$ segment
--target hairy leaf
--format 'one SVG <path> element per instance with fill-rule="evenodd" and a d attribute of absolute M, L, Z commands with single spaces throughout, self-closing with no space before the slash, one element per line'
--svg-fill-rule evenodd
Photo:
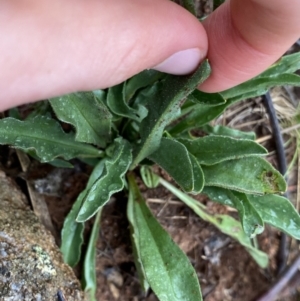
<path fill-rule="evenodd" d="M 259 213 L 252 204 L 249 200 L 247 195 L 245 194 L 217 187 L 204 187 L 203 193 L 207 195 L 210 199 L 219 203 L 230 206 L 237 209 L 239 214 L 240 219 L 244 230 L 247 236 L 252 237 L 256 236 L 258 234 L 262 233 L 264 229 L 264 225 L 263 220 Z"/>
<path fill-rule="evenodd" d="M 138 251 L 137 254 L 147 280 L 152 289 L 160 300 L 171 301 L 198 301 L 202 300 L 199 283 L 195 271 L 186 256 L 172 240 L 168 234 L 161 226 L 151 213 L 146 205 L 144 200 L 140 193 L 132 175 L 128 177 L 129 183 L 129 193 L 130 191 L 128 206 L 129 217 L 133 228 L 134 242 Z"/>
<path fill-rule="evenodd" d="M 108 202 L 112 194 L 122 190 L 124 186 L 124 176 L 127 171 L 132 160 L 131 147 L 129 143 L 125 140 L 119 138 L 115 140 L 114 152 L 111 159 L 106 159 L 104 171 L 101 177 L 97 180 L 95 182 L 88 191 L 85 197 L 84 202 L 77 217 L 77 222 L 83 222 L 90 218 L 102 207 Z"/>
<path fill-rule="evenodd" d="M 141 261 L 140 247 L 139 246 L 138 226 L 136 222 L 134 211 L 134 207 L 133 204 L 135 200 L 132 199 L 132 195 L 135 195 L 135 191 L 129 195 L 129 199 L 127 205 L 127 217 L 129 222 L 131 235 L 131 239 L 133 252 L 134 260 L 140 282 L 145 293 L 146 292 L 147 292 L 150 286 L 146 279 L 146 277 L 143 265 Z M 133 188 L 129 185 L 129 189 L 135 189 L 135 186 Z M 155 175 L 158 178 L 155 174 L 151 172 L 151 174 Z M 135 185 L 136 184 L 134 182 L 133 185 Z M 139 191 L 136 192 L 139 194 Z"/>
<path fill-rule="evenodd" d="M 196 158 L 190 153 L 189 154 L 192 165 L 193 171 L 193 178 L 194 184 L 193 191 L 190 192 L 193 194 L 197 194 L 201 192 L 204 186 L 205 181 L 203 172 L 201 167 Z"/>
<path fill-rule="evenodd" d="M 263 147 L 251 140 L 237 139 L 229 137 L 223 136 L 207 136 L 191 140 L 192 139 L 178 139 L 178 141 L 185 145 L 188 151 L 195 156 L 199 163 L 205 165 L 213 165 L 227 160 L 236 159 L 257 155 L 262 155 L 267 154 L 267 150 Z"/>
<path fill-rule="evenodd" d="M 228 126 L 215 125 L 217 126 L 212 126 L 208 124 L 207 124 L 200 129 L 202 130 L 208 134 L 222 136 L 228 136 L 233 138 L 242 139 L 255 140 L 256 136 L 255 132 L 246 132 L 227 127 Z"/>
<path fill-rule="evenodd" d="M 149 188 L 153 188 L 157 187 L 159 183 L 159 179 L 157 175 L 153 173 L 151 167 L 149 166 L 143 165 L 142 167 L 141 165 L 140 173 L 143 181 L 145 185 Z"/>
<path fill-rule="evenodd" d="M 34 118 L 23 121 L 11 118 L 7 118 L 0 120 L 0 144 L 7 144 L 19 149 L 26 151 L 30 150 L 34 150 L 36 154 L 40 159 L 41 162 L 48 162 L 53 160 L 58 157 L 62 157 L 67 160 L 77 157 L 98 157 L 102 156 L 102 152 L 92 146 L 75 141 L 75 135 L 72 133 L 64 133 L 58 122 L 48 117 L 42 116 L 37 116 Z"/>
<path fill-rule="evenodd" d="M 226 234 L 236 240 L 247 249 L 247 250 L 260 267 L 265 268 L 268 264 L 268 255 L 252 246 L 250 239 L 245 233 L 240 223 L 233 218 L 229 216 L 225 215 L 218 215 L 212 216 L 205 212 L 206 207 L 186 194 L 182 192 L 178 189 L 166 181 L 160 178 L 160 183 L 182 201 L 196 213 L 199 217 L 208 222 L 211 223 L 222 232 Z"/>
<path fill-rule="evenodd" d="M 155 70 L 146 70 L 136 75 L 130 79 L 125 83 L 124 92 L 124 96 L 126 101 L 129 101 L 134 95 L 137 91 L 148 86 L 151 86 L 156 82 L 166 76 L 164 73 L 159 72 Z"/>
<path fill-rule="evenodd" d="M 173 136 L 175 136 L 183 132 L 197 128 L 199 128 L 208 123 L 217 117 L 227 108 L 228 104 L 227 103 L 217 106 L 212 106 L 204 104 L 198 104 L 190 108 L 188 114 L 179 122 L 173 126 L 169 126 L 168 129 L 169 133 Z"/>
<path fill-rule="evenodd" d="M 300 77 L 293 73 L 300 68 L 300 53 L 296 53 L 294 54 L 285 56 L 264 72 L 252 79 L 235 87 L 225 91 L 221 93 L 225 99 L 230 99 L 231 102 L 251 97 L 253 97 L 265 94 L 269 88 L 278 85 L 291 85 L 300 86 Z"/>
<path fill-rule="evenodd" d="M 148 113 L 147 117 L 142 122 L 140 126 L 141 142 L 136 151 L 135 152 L 134 160 L 131 168 L 134 168 L 140 161 L 148 156 L 156 150 L 159 146 L 160 142 L 165 126 L 177 117 L 180 113 L 180 107 L 188 95 L 196 89 L 197 85 L 205 80 L 208 76 L 210 72 L 210 68 L 208 62 L 204 61 L 195 73 L 189 76 L 173 76 L 169 75 L 160 85 L 160 89 L 150 98 L 147 104 L 147 108 L 152 108 Z"/>
<path fill-rule="evenodd" d="M 156 151 L 149 156 L 149 160 L 150 159 L 159 165 L 168 172 L 171 177 L 180 185 L 182 189 L 188 192 L 193 191 L 194 185 L 194 178 L 192 164 L 187 150 L 184 145 L 177 141 L 169 138 L 162 138 L 160 146 Z"/>
<path fill-rule="evenodd" d="M 248 198 L 252 205 L 259 213 L 264 221 L 299 240 L 300 238 L 300 217 L 298 213 L 293 206 L 289 200 L 283 197 L 276 195 L 270 195 L 258 196 L 248 195 Z"/>
<path fill-rule="evenodd" d="M 123 84 L 119 84 L 119 85 L 113 87 L 109 89 L 109 90 L 107 98 L 107 104 L 111 111 L 116 115 L 122 117 L 126 117 L 134 120 L 139 122 L 144 116 L 143 112 L 143 108 L 139 107 L 142 111 L 142 112 L 133 108 L 129 107 L 125 100 L 123 93 Z"/>
<path fill-rule="evenodd" d="M 101 209 L 97 214 L 94 223 L 88 245 L 87 250 L 85 255 L 83 272 L 84 276 L 84 289 L 85 293 L 88 297 L 88 301 L 96 301 L 97 278 L 96 277 L 96 243 L 99 236 L 100 227 L 100 223 Z"/>
<path fill-rule="evenodd" d="M 64 262 L 73 267 L 79 262 L 81 254 L 81 248 L 83 243 L 83 239 L 84 223 L 80 223 L 76 222 L 76 218 L 82 204 L 83 198 L 85 193 L 82 191 L 77 198 L 77 199 L 73 205 L 71 210 L 65 219 L 61 235 L 62 237 L 62 241 L 60 249 L 62 253 Z"/>
<path fill-rule="evenodd" d="M 111 119 L 112 117 L 110 113 L 106 107 L 95 99 L 93 92 L 82 92 L 80 93 L 75 93 L 53 98 L 50 101 L 52 107 L 58 118 L 62 121 L 70 124 L 74 126 L 76 130 L 75 141 L 90 143 L 101 147 L 105 147 L 110 138 Z"/>
<path fill-rule="evenodd" d="M 83 239 L 84 223 L 78 222 L 77 223 L 76 218 L 79 212 L 84 199 L 88 191 L 95 181 L 100 177 L 103 172 L 104 168 L 104 159 L 97 164 L 94 169 L 90 177 L 86 187 L 79 195 L 77 199 L 73 205 L 71 210 L 67 216 L 64 221 L 64 225 L 62 231 L 62 236 L 61 251 L 63 255 L 64 262 L 73 267 L 79 262 L 81 254 L 81 248 L 83 243 Z"/>
<path fill-rule="evenodd" d="M 215 186 L 251 194 L 267 194 L 280 192 L 284 192 L 286 189 L 286 184 L 284 179 L 280 173 L 276 170 L 265 160 L 259 157 L 249 157 L 240 159 L 227 161 L 211 166 L 202 166 L 205 178 L 205 186 Z"/>
<path fill-rule="evenodd" d="M 61 168 L 71 168 L 75 167 L 69 162 L 61 159 L 55 159 L 46 163 L 56 167 Z M 26 151 L 26 153 L 36 160 L 39 160 L 39 158 L 36 153 L 35 150 L 31 149 L 31 150 Z"/>
<path fill-rule="evenodd" d="M 218 106 L 226 103 L 226 101 L 222 96 L 220 93 L 208 93 L 202 92 L 198 90 L 196 90 L 188 96 L 188 100 L 196 104 L 203 104 L 209 106 Z"/>
<path fill-rule="evenodd" d="M 219 6 L 225 2 L 225 0 L 213 0 L 214 10 L 218 8 Z"/>
<path fill-rule="evenodd" d="M 194 0 L 182 0 L 182 6 L 185 8 L 191 13 L 195 16 L 197 15 L 195 7 L 195 3 Z"/>

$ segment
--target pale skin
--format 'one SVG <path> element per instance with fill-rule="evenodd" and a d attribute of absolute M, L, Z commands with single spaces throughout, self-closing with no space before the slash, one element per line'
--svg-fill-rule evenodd
<path fill-rule="evenodd" d="M 182 8 L 168 0 L 0 0 L 0 111 L 14 106 L 77 91 L 82 91 L 106 88 L 119 83 L 141 71 L 156 66 L 175 53 L 188 49 L 199 49 L 203 58 L 207 56 L 212 66 L 212 73 L 209 79 L 198 88 L 205 92 L 217 92 L 230 88 L 259 74 L 281 57 L 284 53 L 300 36 L 300 0 L 228 0 L 202 23 Z"/>

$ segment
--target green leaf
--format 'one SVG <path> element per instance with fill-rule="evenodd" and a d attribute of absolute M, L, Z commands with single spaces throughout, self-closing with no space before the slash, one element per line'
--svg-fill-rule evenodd
<path fill-rule="evenodd" d="M 240 159 L 227 161 L 211 166 L 202 166 L 205 178 L 205 186 L 215 186 L 237 191 L 252 194 L 267 194 L 280 192 L 284 192 L 286 189 L 286 184 L 284 179 L 280 173 L 272 167 L 272 165 L 265 160 L 259 157 L 249 157 Z"/>
<path fill-rule="evenodd" d="M 55 159 L 46 163 L 56 167 L 61 168 L 73 168 L 74 166 L 70 163 L 67 161 L 60 159 Z M 34 150 L 31 149 L 31 150 L 26 151 L 26 153 L 36 160 L 39 160 L 39 158 Z"/>
<path fill-rule="evenodd" d="M 201 167 L 194 156 L 188 152 L 185 146 L 181 143 L 171 138 L 162 138 L 161 143 L 159 149 L 150 155 L 149 159 L 161 166 L 177 183 L 184 191 L 192 193 L 199 193 L 202 189 L 204 185 L 204 176 Z"/>
<path fill-rule="evenodd" d="M 37 116 L 34 118 L 23 121 L 11 118 L 7 118 L 0 120 L 0 144 L 8 144 L 16 148 L 24 150 L 26 152 L 29 150 L 34 150 L 39 158 L 41 162 L 48 162 L 53 160 L 58 157 L 63 157 L 66 161 L 76 157 L 98 157 L 102 156 L 102 152 L 95 148 L 95 147 L 74 141 L 75 137 L 73 133 L 64 133 L 58 122 L 50 118 L 43 116 Z"/>
<path fill-rule="evenodd" d="M 142 167 L 141 165 L 140 173 L 143 181 L 145 185 L 149 188 L 153 188 L 157 187 L 159 183 L 159 179 L 157 175 L 153 173 L 151 167 L 149 166 L 143 165 Z"/>
<path fill-rule="evenodd" d="M 130 194 L 129 199 L 127 206 L 127 215 L 129 223 L 131 236 L 131 240 L 134 259 L 135 264 L 140 282 L 144 292 L 147 292 L 150 286 L 146 279 L 144 268 L 140 259 L 141 257 L 139 245 L 138 226 L 136 223 L 136 218 L 135 220 L 133 201 L 135 201 L 130 198 L 131 196 Z M 151 172 L 151 174 L 158 178 L 155 174 Z"/>
<path fill-rule="evenodd" d="M 90 143 L 104 148 L 110 140 L 110 133 L 112 116 L 106 107 L 95 99 L 93 92 L 80 92 L 57 97 L 50 100 L 51 105 L 58 118 L 62 121 L 70 124 L 74 126 L 76 130 L 75 141 Z"/>
<path fill-rule="evenodd" d="M 293 206 L 289 200 L 283 197 L 276 195 L 268 195 L 260 196 L 248 195 L 248 198 L 252 205 L 259 213 L 264 221 L 269 224 L 275 227 L 299 240 L 300 238 L 300 217 L 298 213 Z"/>
<path fill-rule="evenodd" d="M 229 137 L 223 136 L 207 136 L 191 140 L 192 139 L 178 139 L 178 141 L 185 145 L 188 151 L 195 156 L 199 163 L 205 165 L 213 165 L 227 160 L 243 158 L 245 157 L 262 155 L 267 154 L 267 150 L 255 142 L 251 140 L 247 140 L 237 139 Z"/>
<path fill-rule="evenodd" d="M 196 13 L 195 4 L 194 0 L 182 0 L 182 6 L 195 16 L 196 16 Z"/>
<path fill-rule="evenodd" d="M 196 273 L 185 254 L 180 249 L 172 240 L 168 234 L 161 226 L 151 213 L 141 195 L 132 175 L 129 175 L 129 194 L 128 209 L 130 222 L 133 228 L 134 242 L 138 251 L 137 253 L 147 281 L 158 298 L 165 301 L 201 301 L 202 298 Z"/>
<path fill-rule="evenodd" d="M 131 78 L 125 83 L 124 96 L 126 101 L 128 101 L 134 96 L 137 91 L 148 86 L 152 86 L 156 82 L 166 76 L 164 73 L 159 72 L 155 70 L 145 70 Z"/>
<path fill-rule="evenodd" d="M 225 0 L 213 0 L 214 10 L 218 8 L 219 6 L 225 2 Z"/>
<path fill-rule="evenodd" d="M 74 168 L 74 166 L 70 163 L 67 161 L 59 159 L 54 159 L 54 160 L 47 163 L 55 167 L 62 168 Z"/>
<path fill-rule="evenodd" d="M 190 111 L 180 122 L 173 126 L 169 126 L 168 130 L 171 135 L 175 136 L 183 132 L 197 128 L 199 128 L 208 123 L 220 115 L 229 105 L 230 104 L 226 103 L 225 104 L 217 106 L 212 106 L 203 104 L 199 104 L 194 106 L 190 108 Z"/>
<path fill-rule="evenodd" d="M 124 186 L 124 176 L 128 169 L 132 161 L 131 148 L 130 144 L 125 140 L 119 138 L 115 140 L 114 154 L 111 159 L 106 159 L 104 171 L 101 177 L 97 180 L 95 182 L 88 191 L 85 197 L 84 202 L 79 213 L 77 217 L 77 222 L 83 222 L 90 218 L 102 207 L 108 202 L 112 194 L 122 190 Z"/>
<path fill-rule="evenodd" d="M 188 96 L 188 100 L 196 104 L 203 104 L 209 106 L 218 106 L 226 103 L 226 101 L 220 93 L 207 93 L 197 90 L 196 90 Z"/>
<path fill-rule="evenodd" d="M 274 64 L 261 74 L 260 73 L 259 77 L 271 77 L 283 74 L 290 73 L 290 74 L 300 69 L 300 54 L 298 51 L 297 53 L 291 54 L 284 56 Z"/>
<path fill-rule="evenodd" d="M 205 181 L 203 172 L 201 167 L 196 158 L 190 153 L 189 154 L 192 165 L 193 171 L 193 178 L 194 184 L 193 191 L 190 192 L 193 194 L 197 194 L 201 192 L 204 186 Z"/>
<path fill-rule="evenodd" d="M 73 205 L 71 210 L 65 219 L 61 235 L 62 237 L 62 241 L 60 249 L 62 253 L 64 262 L 73 267 L 79 262 L 81 254 L 81 248 L 83 243 L 83 239 L 84 223 L 80 223 L 76 222 L 76 218 L 82 204 L 83 199 L 85 192 L 81 192 L 77 198 L 77 199 Z"/>
<path fill-rule="evenodd" d="M 107 98 L 107 104 L 111 111 L 116 115 L 122 117 L 126 117 L 134 120 L 140 122 L 142 118 L 143 116 L 144 118 L 144 109 L 140 106 L 141 111 L 129 107 L 125 100 L 123 93 L 123 84 L 119 84 L 119 85 L 113 87 L 109 89 L 108 95 Z"/>
<path fill-rule="evenodd" d="M 247 132 L 241 131 L 225 126 L 218 125 L 214 126 L 212 126 L 208 124 L 207 124 L 201 128 L 205 133 L 214 135 L 223 136 L 228 136 L 233 138 L 242 139 L 254 140 L 256 139 L 256 135 L 255 132 Z"/>
<path fill-rule="evenodd" d="M 225 99 L 230 99 L 230 101 L 237 101 L 243 99 L 257 96 L 262 95 L 266 93 L 270 87 L 281 85 L 291 85 L 300 86 L 300 78 L 297 74 L 291 74 L 300 68 L 300 53 L 296 53 L 294 54 L 285 56 L 280 60 L 264 72 L 252 79 L 235 87 L 225 91 L 221 93 Z"/>
<path fill-rule="evenodd" d="M 258 76 L 242 84 L 221 93 L 221 95 L 227 102 L 218 106 L 212 107 L 206 104 L 200 104 L 189 107 L 188 114 L 184 119 L 168 130 L 173 137 L 185 131 L 201 127 L 217 117 L 228 107 L 240 100 L 258 96 L 265 94 L 269 88 L 278 85 L 283 85 L 287 84 L 300 86 L 300 77 L 294 74 L 290 74 L 300 69 L 300 53 L 295 53 L 284 57 L 274 65 Z"/>
<path fill-rule="evenodd" d="M 237 209 L 239 214 L 240 219 L 244 230 L 247 236 L 252 237 L 262 233 L 264 229 L 264 225 L 263 220 L 260 214 L 250 202 L 247 195 L 245 194 L 217 187 L 204 187 L 203 193 L 207 195 L 210 199 L 219 203 L 230 206 Z"/>
<path fill-rule="evenodd" d="M 227 215 L 218 215 L 212 216 L 205 212 L 206 207 L 200 203 L 184 193 L 166 181 L 160 178 L 160 183 L 182 201 L 196 213 L 199 217 L 208 222 L 212 224 L 222 232 L 227 235 L 238 241 L 242 245 L 243 245 L 260 267 L 265 268 L 268 264 L 268 255 L 252 246 L 250 239 L 244 232 L 240 223 L 231 217 Z"/>
<path fill-rule="evenodd" d="M 99 236 L 100 227 L 100 223 L 101 209 L 97 214 L 94 223 L 85 256 L 84 263 L 84 290 L 88 300 L 91 301 L 96 301 L 97 278 L 96 277 L 96 246 L 97 240 Z"/>
<path fill-rule="evenodd" d="M 156 151 L 149 156 L 149 159 L 161 166 L 164 170 L 168 172 L 171 177 L 180 185 L 182 189 L 188 192 L 193 191 L 194 185 L 194 178 L 192 164 L 187 150 L 184 145 L 177 141 L 169 138 L 162 138 L 160 146 Z"/>
<path fill-rule="evenodd" d="M 63 255 L 64 262 L 73 267 L 79 262 L 81 254 L 81 248 L 83 243 L 83 239 L 84 223 L 76 222 L 76 218 L 79 212 L 84 199 L 87 193 L 90 188 L 98 178 L 102 175 L 104 168 L 104 159 L 97 164 L 93 170 L 91 174 L 88 182 L 86 188 L 82 191 L 73 205 L 71 210 L 67 216 L 64 221 L 64 225 L 62 231 L 62 235 L 61 251 Z"/>
<path fill-rule="evenodd" d="M 186 97 L 196 89 L 197 85 L 205 80 L 208 76 L 210 72 L 210 68 L 208 62 L 204 61 L 195 73 L 189 76 L 173 76 L 169 75 L 160 85 L 158 92 L 151 97 L 148 102 L 147 107 L 152 108 L 148 113 L 147 117 L 142 121 L 140 126 L 141 142 L 136 151 L 135 152 L 134 160 L 131 168 L 134 168 L 138 163 L 156 150 L 159 146 L 160 142 L 165 126 L 179 116 L 181 104 L 185 101 Z"/>

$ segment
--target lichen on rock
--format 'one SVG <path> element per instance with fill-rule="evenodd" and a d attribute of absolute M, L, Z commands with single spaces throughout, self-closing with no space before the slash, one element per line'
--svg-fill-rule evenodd
<path fill-rule="evenodd" d="M 85 300 L 84 295 L 80 288 L 80 285 L 71 268 L 64 263 L 60 252 L 51 234 L 40 223 L 37 218 L 26 204 L 26 198 L 1 171 L 0 174 L 0 301 L 58 301 L 58 293 L 64 295 L 67 301 L 78 301 Z"/>

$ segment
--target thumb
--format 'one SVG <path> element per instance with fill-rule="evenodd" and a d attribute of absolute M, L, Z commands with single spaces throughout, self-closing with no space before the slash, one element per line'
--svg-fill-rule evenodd
<path fill-rule="evenodd" d="M 104 88 L 117 84 L 145 69 L 153 67 L 161 71 L 177 74 L 189 73 L 195 69 L 207 52 L 207 37 L 204 29 L 196 18 L 179 6 L 168 0 L 134 0 L 110 1 L 102 0 L 70 1 L 24 0 L 16 1 L 4 0 L 1 11 L 0 26 L 0 50 L 1 54 L 0 61 L 1 70 L 0 79 L 0 110 L 24 103 L 47 98 L 80 90 L 91 90 L 99 88 Z"/>
<path fill-rule="evenodd" d="M 204 22 L 209 38 L 209 47 L 208 58 L 211 64 L 212 70 L 212 74 L 200 87 L 201 90 L 207 92 L 215 92 L 222 91 L 237 85 L 259 74 L 281 57 L 293 43 L 297 41 L 300 35 L 300 20 L 299 16 L 300 6 L 300 0 L 294 0 L 284 1 L 280 0 L 228 0 L 209 16 Z"/>

